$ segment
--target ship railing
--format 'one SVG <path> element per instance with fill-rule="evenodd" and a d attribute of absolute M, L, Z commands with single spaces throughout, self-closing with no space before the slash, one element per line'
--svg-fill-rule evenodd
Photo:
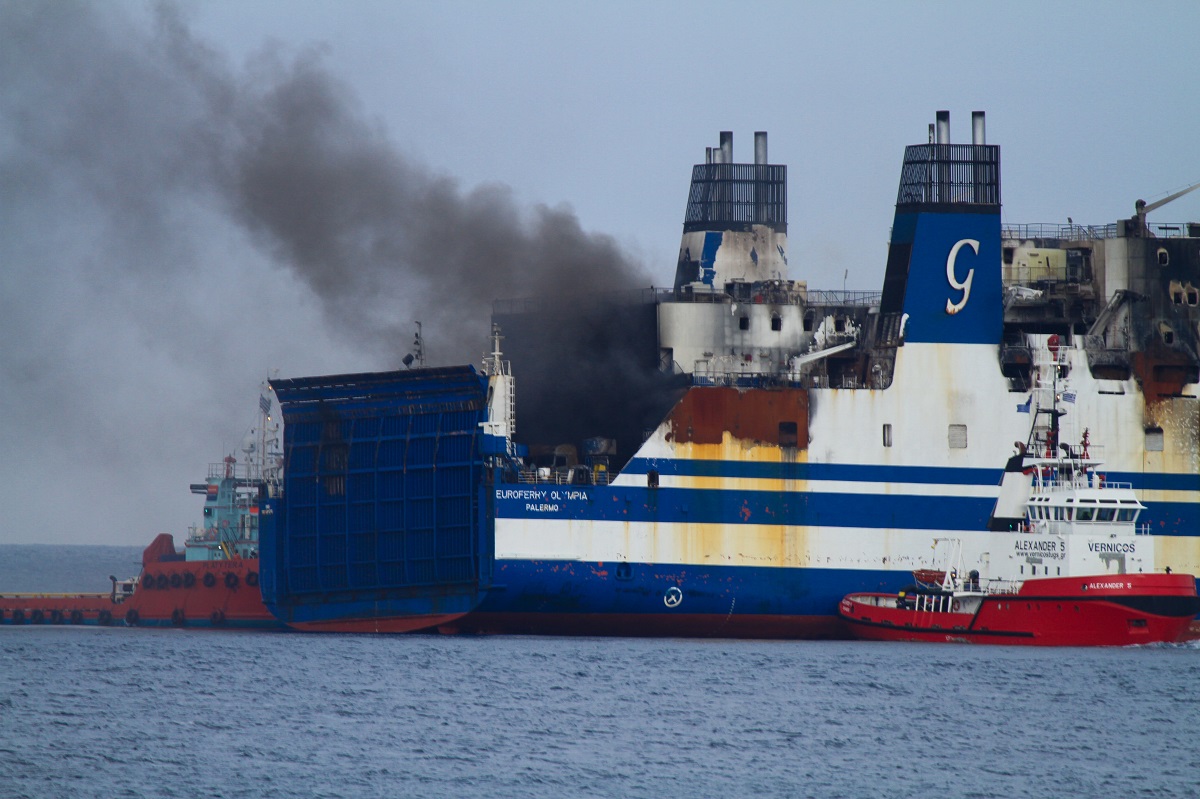
<path fill-rule="evenodd" d="M 591 470 L 585 465 L 581 464 L 573 467 L 524 469 L 518 470 L 516 474 L 518 484 L 576 485 L 608 485 L 616 474 L 605 469 L 599 470 Z"/>
<path fill-rule="evenodd" d="M 1002 239 L 1015 240 L 1051 239 L 1079 241 L 1112 238 L 1117 236 L 1117 224 L 1093 225 L 1050 223 L 1033 223 L 1031 224 L 1010 224 L 1002 225 L 1001 230 Z"/>
<path fill-rule="evenodd" d="M 1084 472 L 1078 472 L 1073 475 L 1055 475 L 1052 471 L 1038 480 L 1036 476 L 1033 488 L 1034 496 L 1047 490 L 1072 488 L 1117 489 L 1133 490 L 1132 482 L 1110 481 L 1101 473 L 1092 471 Z"/>
<path fill-rule="evenodd" d="M 1082 241 L 1117 238 L 1120 234 L 1120 226 L 1115 222 L 1102 225 L 1092 225 L 1049 223 L 1015 224 L 1002 225 L 1001 232 L 1002 239 L 1013 240 L 1055 239 L 1065 241 Z M 1153 237 L 1160 238 L 1200 237 L 1200 224 L 1194 223 L 1147 223 L 1146 228 Z"/>
<path fill-rule="evenodd" d="M 940 594 L 915 594 L 904 597 L 900 600 L 905 608 L 920 612 L 943 613 L 954 611 L 954 598 L 952 594 L 942 593 Z"/>
<path fill-rule="evenodd" d="M 741 286 L 732 294 L 721 288 L 711 287 L 707 290 L 696 290 L 689 286 L 678 289 L 649 287 L 627 291 L 601 293 L 587 298 L 589 303 L 636 304 L 659 304 L 668 302 L 723 303 L 736 299 L 757 304 L 803 304 L 823 306 L 877 308 L 881 303 L 882 291 L 808 289 L 801 283 L 780 280 L 747 285 L 745 292 L 741 291 Z M 493 300 L 492 314 L 501 316 L 544 312 L 548 309 L 557 309 L 569 303 L 572 297 L 561 298 L 528 297 Z M 215 476 L 223 476 L 224 464 L 215 464 L 219 471 Z M 746 294 L 745 298 L 734 296 Z"/>
<path fill-rule="evenodd" d="M 706 291 L 696 291 L 690 287 L 678 289 L 657 289 L 656 298 L 659 303 L 668 302 L 716 303 L 733 300 L 755 304 L 805 304 L 812 306 L 856 307 L 877 308 L 881 301 L 882 291 L 809 289 L 800 284 L 791 284 L 787 281 L 778 281 L 778 287 L 769 282 L 761 283 L 735 283 L 733 293 L 718 288 Z"/>
<path fill-rule="evenodd" d="M 675 303 L 714 304 L 729 302 L 732 298 L 723 290 L 714 289 L 702 291 L 696 291 L 689 288 L 679 289 L 659 289 L 656 295 L 657 304 L 676 302 Z"/>
<path fill-rule="evenodd" d="M 998 579 L 989 579 L 987 583 L 985 590 L 988 595 L 1015 595 L 1018 591 L 1021 585 L 1021 581 L 1017 581 Z"/>
<path fill-rule="evenodd" d="M 694 386 L 717 387 L 758 388 L 772 388 L 790 383 L 777 373 L 760 373 L 736 371 L 729 371 L 709 368 L 695 370 L 692 375 L 692 381 Z"/>
<path fill-rule="evenodd" d="M 279 477 L 277 470 L 269 466 L 265 468 L 258 464 L 241 462 L 229 464 L 221 463 L 209 463 L 207 475 L 208 479 L 223 479 L 228 476 L 238 480 L 254 483 L 270 482 L 277 481 Z"/>
<path fill-rule="evenodd" d="M 835 290 L 809 289 L 808 294 L 808 305 L 813 306 L 848 306 L 876 308 L 881 304 L 882 291 Z"/>

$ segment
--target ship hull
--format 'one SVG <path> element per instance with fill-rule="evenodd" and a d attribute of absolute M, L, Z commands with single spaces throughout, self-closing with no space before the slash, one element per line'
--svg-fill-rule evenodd
<path fill-rule="evenodd" d="M 1189 638 L 1189 625 L 1200 607 L 1194 578 L 1189 575 L 1140 575 L 1053 578 L 1027 581 L 1016 594 L 995 594 L 982 597 L 969 613 L 970 600 L 946 597 L 925 597 L 926 603 L 911 600 L 902 608 L 897 594 L 850 594 L 839 604 L 839 615 L 855 638 L 865 640 L 940 643 L 944 642 L 1028 646 L 1122 646 L 1156 643 L 1176 643 Z"/>
<path fill-rule="evenodd" d="M 542 561 L 498 560 L 495 582 L 475 611 L 444 627 L 444 631 L 491 633 L 804 639 L 809 638 L 846 638 L 848 633 L 832 612 L 846 585 L 858 586 L 858 590 L 898 584 L 897 578 L 887 572 L 868 570 L 835 570 L 729 566 L 709 567 L 663 563 L 631 564 L 616 562 Z"/>
<path fill-rule="evenodd" d="M 438 626 L 447 630 L 542 633 L 817 637 L 837 632 L 839 600 L 849 592 L 898 590 L 929 563 L 932 540 L 960 539 L 965 568 L 989 579 L 1020 581 L 1074 574 L 1200 574 L 1200 418 L 1195 235 L 1159 240 L 1139 224 L 1075 237 L 1074 230 L 1020 239 L 1002 227 L 998 146 L 941 142 L 906 148 L 882 290 L 874 299 L 808 289 L 805 283 L 736 268 L 772 250 L 786 263 L 782 169 L 711 162 L 694 172 L 676 286 L 602 316 L 598 328 L 583 335 L 557 300 L 500 310 L 513 369 L 501 359 L 499 332 L 482 374 L 470 366 L 273 380 L 285 421 L 285 486 L 263 535 L 264 595 L 270 608 L 288 622 L 362 620 L 369 601 L 373 624 L 407 623 L 446 609 L 465 614 Z M 1121 482 L 1138 508 L 1138 529 L 1121 542 L 1088 525 L 1070 546 L 1058 533 L 1027 536 L 1025 511 L 1000 494 L 1005 461 L 1028 448 L 1048 457 L 1101 444 L 1104 475 L 1091 470 L 1089 486 Z M 546 354 L 546 341 L 587 342 L 583 350 Z"/>
<path fill-rule="evenodd" d="M 287 627 L 302 632 L 373 633 L 404 633 L 443 628 L 453 624 L 465 614 L 459 613 L 411 615 L 382 615 L 359 618 L 344 618 L 330 621 L 290 622 Z"/>

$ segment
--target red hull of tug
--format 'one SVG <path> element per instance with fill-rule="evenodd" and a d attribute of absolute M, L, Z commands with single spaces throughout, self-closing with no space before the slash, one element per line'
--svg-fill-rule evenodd
<path fill-rule="evenodd" d="M 221 561 L 163 561 L 146 563 L 141 579 L 133 593 L 117 602 L 112 594 L 34 594 L 0 595 L 0 624 L 55 624 L 251 628 L 283 628 L 265 606 L 258 585 L 258 559 L 235 559 Z"/>
<path fill-rule="evenodd" d="M 894 594 L 851 594 L 841 601 L 838 613 L 856 638 L 867 640 L 966 643 L 1049 646 L 1121 646 L 1152 643 L 1175 643 L 1191 638 L 1190 627 L 1200 607 L 1195 578 L 1190 575 L 1129 574 L 1027 580 L 1015 594 L 992 594 L 982 597 L 976 612 L 935 612 L 897 608 Z"/>

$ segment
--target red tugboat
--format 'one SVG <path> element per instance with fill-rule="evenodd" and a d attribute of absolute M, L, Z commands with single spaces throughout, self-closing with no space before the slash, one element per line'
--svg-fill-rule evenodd
<path fill-rule="evenodd" d="M 868 640 L 977 643 L 990 644 L 1057 646 L 1122 646 L 1134 644 L 1178 642 L 1186 638 L 1190 622 L 1200 608 L 1194 576 L 1144 573 L 1030 579 L 1008 590 L 993 584 L 979 587 L 951 576 L 944 586 L 890 594 L 861 593 L 848 595 L 840 602 L 839 613 L 856 638 Z"/>
<path fill-rule="evenodd" d="M 1013 532 L 996 532 L 991 550 L 975 555 L 980 566 L 990 563 L 996 551 L 1013 553 L 998 568 L 1008 570 L 1010 577 L 981 580 L 979 568 L 964 573 L 962 545 L 957 539 L 935 539 L 935 549 L 945 546 L 946 569 L 915 569 L 914 584 L 897 593 L 854 593 L 840 600 L 839 615 L 856 638 L 871 640 L 943 642 L 1055 646 L 1111 646 L 1182 641 L 1189 637 L 1189 626 L 1200 609 L 1194 575 L 1128 570 L 1153 557 L 1153 537 L 1137 534 L 1136 519 L 1143 507 L 1128 485 L 1106 483 L 1093 469 L 1098 462 L 1086 458 L 1025 461 L 1023 451 L 1017 458 L 1035 479 L 1028 501 L 1027 519 Z M 1014 470 L 1006 470 L 1006 483 Z"/>
<path fill-rule="evenodd" d="M 160 533 L 144 551 L 140 576 L 123 580 L 112 577 L 111 593 L 83 594 L 0 594 L 0 623 L 13 625 L 34 624 L 69 624 L 196 627 L 283 628 L 264 605 L 259 584 L 259 500 L 278 494 L 282 477 L 277 442 L 278 425 L 271 425 L 271 400 L 260 395 L 260 423 L 252 440 L 243 449 L 246 458 L 241 464 L 232 455 L 209 467 L 207 482 L 191 485 L 192 492 L 205 495 L 202 524 L 191 527 L 183 552 L 176 552 L 173 535 Z"/>

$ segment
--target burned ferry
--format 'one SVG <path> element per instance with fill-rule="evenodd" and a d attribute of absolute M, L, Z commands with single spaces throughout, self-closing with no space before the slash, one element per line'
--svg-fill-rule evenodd
<path fill-rule="evenodd" d="M 983 114 L 973 114 L 971 144 L 950 143 L 948 112 L 939 112 L 928 141 L 905 149 L 882 292 L 815 291 L 788 274 L 786 167 L 768 163 L 766 134 L 755 134 L 754 163 L 735 163 L 729 133 L 693 169 L 675 285 L 593 304 L 610 323 L 604 339 L 573 343 L 604 350 L 610 368 L 567 379 L 571 343 L 545 349 L 554 311 L 534 301 L 496 304 L 492 353 L 480 369 L 468 366 L 274 380 L 285 423 L 285 489 L 264 508 L 261 548 L 263 600 L 282 621 L 298 629 L 395 632 L 425 629 L 504 633 L 811 638 L 845 635 L 837 614 L 841 597 L 854 592 L 895 592 L 928 562 L 932 537 L 961 540 L 965 562 L 988 580 L 1055 575 L 1054 547 L 1029 547 L 1023 497 L 1001 497 L 1001 476 L 1015 444 L 1049 451 L 1091 440 L 1108 471 L 1097 478 L 1127 483 L 1144 505 L 1134 551 L 1105 561 L 1111 571 L 1200 571 L 1200 224 L 1160 225 L 1146 219 L 1162 203 L 1138 204 L 1132 217 L 1103 226 L 1006 226 L 1001 223 L 1000 147 L 986 143 Z"/>

